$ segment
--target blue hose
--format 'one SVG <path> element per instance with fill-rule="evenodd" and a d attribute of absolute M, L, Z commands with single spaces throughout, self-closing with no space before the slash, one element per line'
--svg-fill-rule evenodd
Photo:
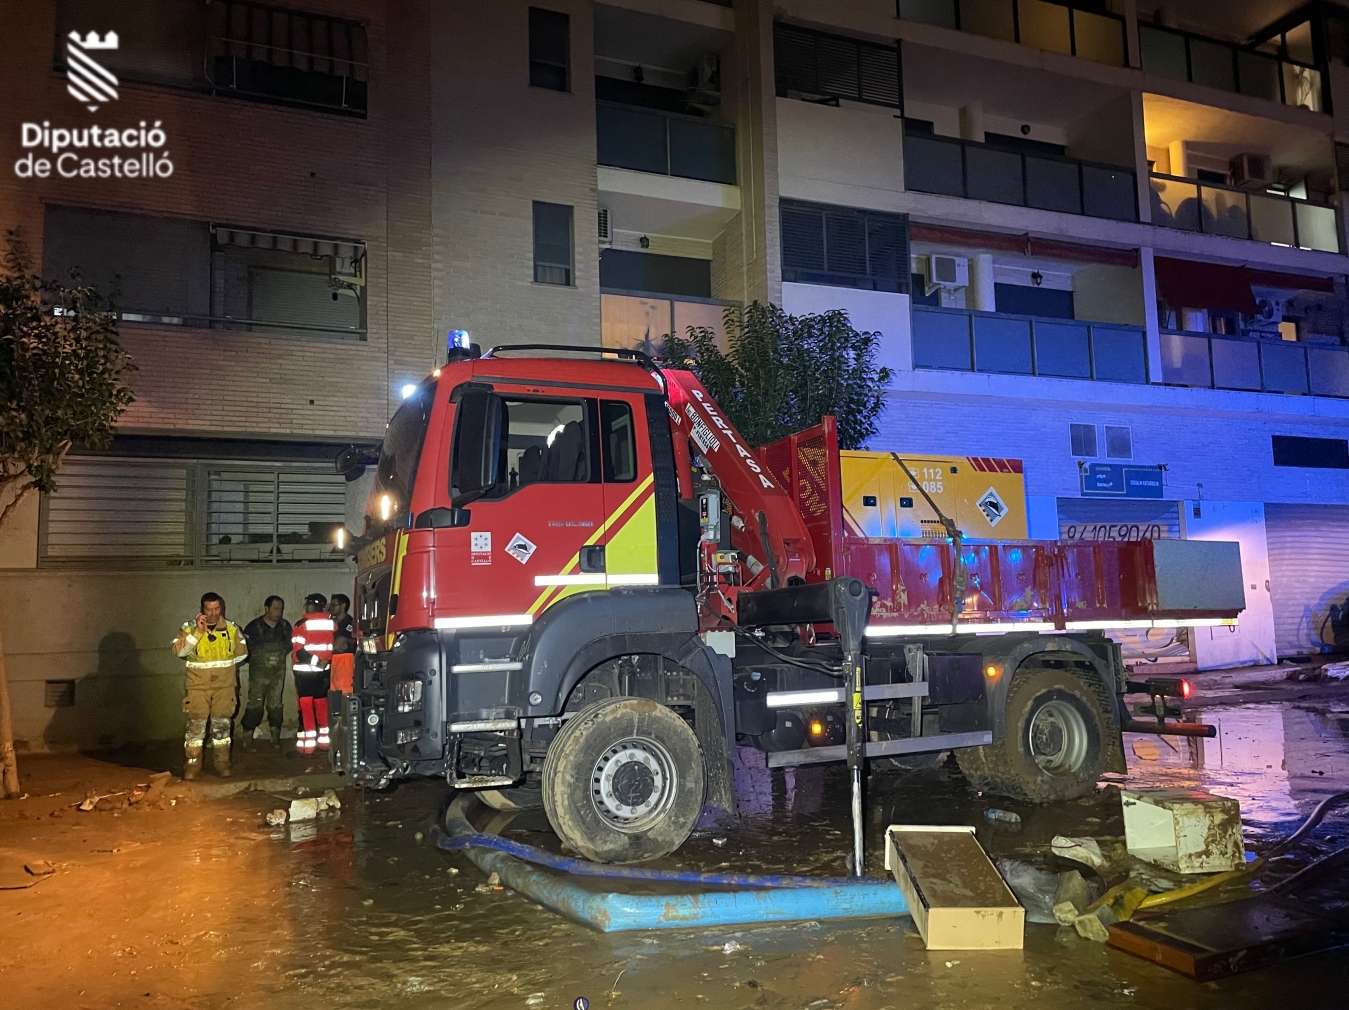
<path fill-rule="evenodd" d="M 557 856 L 523 845 L 476 833 L 461 811 L 462 797 L 453 802 L 444 821 L 451 837 L 438 840 L 439 847 L 461 850 L 484 873 L 497 873 L 502 883 L 528 899 L 581 924 L 604 932 L 687 927 L 705 927 L 908 914 L 901 890 L 892 882 L 874 880 L 774 877 L 733 874 L 686 874 L 629 867 L 603 866 Z M 569 872 L 631 879 L 715 882 L 756 881 L 754 890 L 665 895 L 635 895 L 593 892 L 539 869 L 515 855 L 516 849 L 543 857 Z M 762 881 L 809 880 L 808 885 L 773 886 Z"/>
<path fill-rule="evenodd" d="M 532 846 L 493 835 L 475 833 L 451 837 L 439 836 L 437 846 L 445 851 L 457 851 L 472 847 L 491 849 L 508 854 L 524 861 L 577 875 L 658 882 L 757 888 L 792 888 L 856 886 L 874 882 L 863 878 L 852 877 L 836 878 L 787 875 L 761 875 L 738 873 L 705 873 L 602 864 L 558 855 Z"/>

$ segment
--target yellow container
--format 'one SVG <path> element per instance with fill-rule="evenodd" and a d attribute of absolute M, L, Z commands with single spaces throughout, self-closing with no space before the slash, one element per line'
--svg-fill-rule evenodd
<path fill-rule="evenodd" d="M 1023 467 L 1020 460 L 998 458 L 900 455 L 906 466 L 944 513 L 954 520 L 966 538 L 977 540 L 1015 540 L 1028 538 Z M 943 538 L 946 531 L 916 485 L 906 476 L 890 453 L 843 450 L 840 454 L 842 498 L 846 523 L 851 534 L 875 538 Z"/>

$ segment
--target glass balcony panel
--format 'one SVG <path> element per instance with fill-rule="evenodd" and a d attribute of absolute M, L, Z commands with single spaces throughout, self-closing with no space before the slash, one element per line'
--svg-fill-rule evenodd
<path fill-rule="evenodd" d="M 1213 384 L 1214 388 L 1245 390 L 1260 390 L 1261 384 L 1258 344 L 1249 341 L 1212 338 L 1211 345 Z"/>
<path fill-rule="evenodd" d="M 1136 180 L 1133 172 L 1126 170 L 1082 165 L 1083 212 L 1089 216 L 1124 221 L 1138 221 L 1137 209 Z"/>
<path fill-rule="evenodd" d="M 1200 186 L 1203 212 L 1203 229 L 1204 233 L 1244 239 L 1249 237 L 1249 222 L 1245 193 Z"/>
<path fill-rule="evenodd" d="M 1280 66 L 1278 60 L 1261 54 L 1238 49 L 1237 56 L 1239 90 L 1242 94 L 1277 102 L 1281 101 L 1280 86 Z"/>
<path fill-rule="evenodd" d="M 1032 358 L 1029 320 L 1011 317 L 977 314 L 972 317 L 973 321 L 975 356 L 975 370 L 981 372 L 1032 374 Z"/>
<path fill-rule="evenodd" d="M 966 147 L 966 194 L 967 198 L 1007 204 L 1022 205 L 1024 201 L 1021 154 L 989 148 L 971 144 Z"/>
<path fill-rule="evenodd" d="M 1091 379 L 1089 329 L 1086 324 L 1066 322 L 1051 322 L 1035 320 L 1033 329 L 1036 373 L 1040 375 Z"/>
<path fill-rule="evenodd" d="M 1160 178 L 1153 176 L 1151 180 L 1152 202 L 1152 224 L 1161 226 L 1190 231 L 1199 231 L 1198 185 L 1169 178 Z"/>
<path fill-rule="evenodd" d="M 1237 91 L 1233 47 L 1216 42 L 1191 36 L 1189 40 L 1192 79 L 1194 83 L 1227 91 Z"/>
<path fill-rule="evenodd" d="M 1020 42 L 1040 49 L 1070 55 L 1072 50 L 1068 7 L 1049 3 L 1044 0 L 1019 0 L 1017 7 L 1020 31 Z"/>
<path fill-rule="evenodd" d="M 1160 338 L 1163 383 L 1206 388 L 1212 385 L 1209 356 L 1209 338 L 1175 333 L 1161 333 Z"/>
<path fill-rule="evenodd" d="M 1041 209 L 1074 213 L 1082 213 L 1082 202 L 1077 163 L 1069 162 L 1027 155 L 1025 159 L 1026 178 L 1025 182 L 1026 202 L 1028 206 Z"/>
<path fill-rule="evenodd" d="M 1309 64 L 1315 62 L 1311 22 L 1307 21 L 1285 32 L 1284 37 L 1288 58 Z"/>
<path fill-rule="evenodd" d="M 1331 348 L 1319 348 L 1309 347 L 1307 351 L 1311 390 L 1315 394 L 1332 396 L 1349 397 L 1349 351 Z"/>
<path fill-rule="evenodd" d="M 914 365 L 919 368 L 952 369 L 968 371 L 972 369 L 970 327 L 970 316 L 964 312 L 959 312 L 914 308 L 912 314 Z"/>
<path fill-rule="evenodd" d="M 1072 15 L 1076 55 L 1103 64 L 1122 67 L 1126 65 L 1124 26 L 1122 21 L 1075 8 Z"/>
<path fill-rule="evenodd" d="M 1185 37 L 1140 24 L 1138 28 L 1143 72 L 1180 80 L 1188 80 L 1188 74 L 1185 41 Z"/>
<path fill-rule="evenodd" d="M 964 195 L 961 143 L 953 140 L 940 140 L 927 137 L 907 136 L 904 140 L 904 166 L 905 186 L 906 190 L 959 197 Z"/>
<path fill-rule="evenodd" d="M 899 17 L 905 20 L 952 29 L 956 29 L 955 0 L 899 0 Z"/>
<path fill-rule="evenodd" d="M 1317 112 L 1322 111 L 1321 77 L 1320 72 L 1312 68 L 1283 62 L 1284 103 L 1293 106 L 1300 106 Z"/>
<path fill-rule="evenodd" d="M 684 339 L 688 338 L 689 328 L 705 328 L 712 331 L 717 346 L 724 352 L 729 349 L 724 324 L 726 306 L 714 303 L 675 301 L 673 306 L 674 332 Z"/>
<path fill-rule="evenodd" d="M 597 108 L 597 160 L 600 165 L 664 174 L 668 172 L 666 118 L 660 114 L 600 104 Z"/>
<path fill-rule="evenodd" d="M 1097 380 L 1139 383 L 1146 383 L 1148 379 L 1144 332 L 1139 329 L 1093 325 L 1091 329 L 1094 375 Z"/>
<path fill-rule="evenodd" d="M 1339 253 L 1338 231 L 1335 210 L 1330 207 L 1298 202 L 1293 205 L 1296 211 L 1298 239 L 1298 245 L 1303 249 Z"/>
<path fill-rule="evenodd" d="M 1294 205 L 1288 200 L 1252 193 L 1249 198 L 1251 237 L 1258 241 L 1292 247 L 1295 242 L 1293 221 Z"/>
<path fill-rule="evenodd" d="M 1292 343 L 1263 343 L 1259 344 L 1263 370 L 1264 389 L 1271 392 L 1308 393 L 1308 382 L 1305 347 Z"/>
<path fill-rule="evenodd" d="M 606 347 L 643 349 L 649 353 L 663 344 L 663 337 L 671 331 L 671 302 L 665 299 L 609 294 L 601 294 L 601 315 L 602 345 Z"/>
<path fill-rule="evenodd" d="M 729 185 L 736 185 L 735 146 L 735 134 L 733 129 L 717 123 L 671 118 L 669 122 L 670 172 L 672 176 L 713 182 Z"/>
<path fill-rule="evenodd" d="M 1012 42 L 1016 40 L 1012 0 L 960 0 L 960 26 L 963 31 Z"/>

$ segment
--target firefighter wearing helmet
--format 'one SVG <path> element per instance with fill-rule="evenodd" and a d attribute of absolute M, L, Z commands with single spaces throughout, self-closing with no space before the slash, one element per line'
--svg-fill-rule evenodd
<path fill-rule="evenodd" d="M 297 750 L 304 755 L 313 754 L 316 749 L 329 750 L 328 694 L 330 670 L 334 641 L 335 622 L 327 611 L 327 600 L 321 593 L 307 595 L 304 602 L 304 615 L 295 623 L 292 638 L 293 650 L 292 661 L 300 718 L 300 728 L 297 738 Z"/>

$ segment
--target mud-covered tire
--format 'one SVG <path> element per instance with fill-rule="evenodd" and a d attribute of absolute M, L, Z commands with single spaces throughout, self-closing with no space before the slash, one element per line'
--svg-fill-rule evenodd
<path fill-rule="evenodd" d="M 690 835 L 701 811 L 705 787 L 703 755 L 693 730 L 673 711 L 653 701 L 636 698 L 610 698 L 592 704 L 567 721 L 549 746 L 542 777 L 543 805 L 552 828 L 566 845 L 594 862 L 631 863 L 660 857 L 676 850 Z"/>
<path fill-rule="evenodd" d="M 955 750 L 955 755 L 962 773 L 974 788 L 1030 803 L 1046 803 L 1072 799 L 1091 793 L 1105 768 L 1107 743 L 1114 729 L 1097 692 L 1067 669 L 1031 668 L 1016 672 L 1007 697 L 1005 734 L 988 746 Z"/>

